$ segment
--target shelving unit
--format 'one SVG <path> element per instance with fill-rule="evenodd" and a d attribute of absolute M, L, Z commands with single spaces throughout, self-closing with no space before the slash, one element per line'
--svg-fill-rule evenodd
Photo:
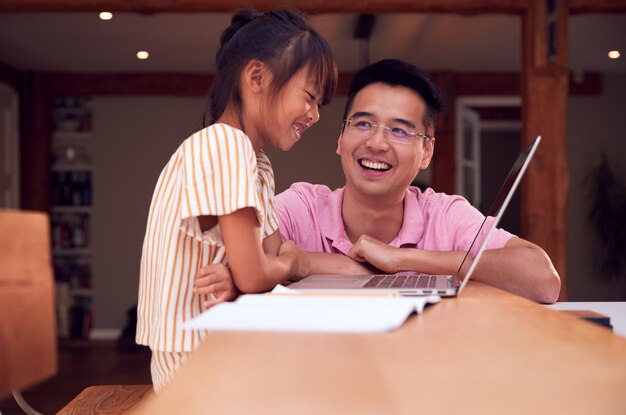
<path fill-rule="evenodd" d="M 87 338 L 91 329 L 92 313 L 92 237 L 91 232 L 93 196 L 92 185 L 93 152 L 92 115 L 92 102 L 90 97 L 55 97 L 52 103 L 52 118 L 53 122 L 51 171 L 52 191 L 51 197 L 52 203 L 51 210 L 52 248 L 56 283 L 57 299 L 58 335 L 62 338 Z"/>

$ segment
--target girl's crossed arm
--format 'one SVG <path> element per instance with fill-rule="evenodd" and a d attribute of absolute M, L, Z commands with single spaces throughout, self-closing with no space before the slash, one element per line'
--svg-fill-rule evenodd
<path fill-rule="evenodd" d="M 239 293 L 239 281 L 235 287 L 235 275 L 232 271 L 232 260 L 243 266 L 237 267 L 240 279 L 249 279 L 243 283 L 245 288 L 241 289 L 262 287 L 256 290 L 249 290 L 248 292 L 266 291 L 272 288 L 277 284 L 283 283 L 289 279 L 296 280 L 305 277 L 308 273 L 309 262 L 307 254 L 290 241 L 283 243 L 279 233 L 275 232 L 263 240 L 262 255 L 257 251 L 258 239 L 258 229 L 253 209 L 242 209 L 250 211 L 236 218 L 231 213 L 230 218 L 226 219 L 226 226 L 228 230 L 224 230 L 224 218 L 219 222 L 223 238 L 227 238 L 224 233 L 229 233 L 236 241 L 229 247 L 225 239 L 227 256 L 231 269 L 223 264 L 209 264 L 199 269 L 194 282 L 196 294 L 205 295 L 212 294 L 214 298 L 204 303 L 205 307 L 210 307 L 218 303 L 235 299 Z M 242 238 L 248 242 L 241 243 L 239 236 L 248 233 L 253 237 Z M 250 223 L 254 223 L 254 227 L 250 228 Z"/>
<path fill-rule="evenodd" d="M 227 215 L 219 216 L 218 221 L 225 246 L 232 279 L 239 290 L 245 293 L 259 292 L 271 290 L 277 284 L 288 280 L 290 276 L 298 275 L 302 266 L 297 254 L 289 250 L 278 255 L 278 249 L 280 245 L 280 236 L 276 234 L 270 236 L 264 244 L 269 253 L 264 253 L 264 248 L 260 241 L 258 222 L 253 208 L 244 208 Z"/>

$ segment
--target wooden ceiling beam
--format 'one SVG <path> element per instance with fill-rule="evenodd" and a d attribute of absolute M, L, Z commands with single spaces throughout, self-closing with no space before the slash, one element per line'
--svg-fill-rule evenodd
<path fill-rule="evenodd" d="M 51 96 L 72 95 L 153 95 L 176 96 L 207 96 L 208 90 L 214 78 L 213 75 L 186 73 L 119 73 L 115 74 L 103 73 L 43 73 L 43 79 Z M 446 72 L 448 81 L 453 83 L 456 95 L 521 95 L 521 78 L 519 73 L 509 72 Z M 579 76 L 570 78 L 570 95 L 596 95 L 602 93 L 602 77 L 600 73 L 587 72 Z M 336 95 L 347 95 L 349 84 L 355 72 L 340 72 Z M 436 80 L 441 78 L 441 72 L 432 71 L 428 74 Z M 2 78 L 2 69 L 0 65 L 0 81 Z"/>
<path fill-rule="evenodd" d="M 424 13 L 450 13 L 467 14 L 490 13 L 521 14 L 528 8 L 528 0 L 483 0 L 479 2 L 472 0 L 371 0 L 363 2 L 344 2 L 333 0 L 130 0 L 86 0 L 82 1 L 68 0 L 1 0 L 0 5 L 0 12 L 97 12 L 102 11 L 140 13 L 144 14 L 161 13 L 228 12 L 244 8 L 254 8 L 260 10 L 284 8 L 296 9 L 309 13 L 393 13 L 401 12 Z M 626 13 L 626 0 L 568 0 L 569 14 L 595 13 Z"/>
<path fill-rule="evenodd" d="M 150 13 L 226 12 L 249 7 L 264 10 L 283 8 L 290 8 L 312 13 L 338 13 L 342 12 L 365 13 L 390 13 L 394 12 L 435 13 L 459 13 L 463 14 L 482 13 L 497 13 L 520 14 L 528 7 L 528 0 L 484 0 L 479 2 L 474 0 L 372 0 L 361 2 L 345 2 L 333 0 L 169 0 L 88 0 L 81 1 L 69 0 L 1 0 L 0 5 L 0 12 L 95 12 L 100 11 Z M 590 13 L 626 13 L 626 4 L 625 0 L 568 0 L 569 12 L 573 14 Z"/>
<path fill-rule="evenodd" d="M 182 73 L 126 73 L 110 74 L 106 73 L 98 74 L 72 73 L 47 73 L 43 75 L 50 96 L 73 95 L 154 95 L 177 96 L 208 96 L 208 91 L 214 77 L 210 75 Z"/>
<path fill-rule="evenodd" d="M 283 9 L 287 8 L 314 13 L 339 13 L 343 12 L 368 13 L 412 12 L 452 13 L 470 14 L 479 13 L 522 13 L 526 8 L 527 0 L 411 0 L 372 0 L 360 1 L 314 0 L 153 0 L 86 0 L 82 1 L 68 0 L 1 0 L 0 11 L 27 12 L 95 12 L 100 11 L 145 13 L 184 12 L 228 12 L 244 8 L 254 8 L 258 10 Z"/>
<path fill-rule="evenodd" d="M 626 13 L 626 1 L 622 0 L 568 0 L 569 14 L 598 13 Z"/>

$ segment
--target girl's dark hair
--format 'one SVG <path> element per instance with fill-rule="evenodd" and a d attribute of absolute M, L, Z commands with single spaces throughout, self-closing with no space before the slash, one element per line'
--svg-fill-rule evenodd
<path fill-rule="evenodd" d="M 231 104 L 242 122 L 242 105 L 240 91 L 240 76 L 245 66 L 250 60 L 255 59 L 267 64 L 273 75 L 270 97 L 275 98 L 280 90 L 296 72 L 308 65 L 310 75 L 316 83 L 322 95 L 320 101 L 322 105 L 329 103 L 335 92 L 337 81 L 337 70 L 332 50 L 326 41 L 306 23 L 299 13 L 292 11 L 273 11 L 262 13 L 252 10 L 241 10 L 234 15 L 230 25 L 222 34 L 216 58 L 216 74 L 210 92 L 210 99 L 208 124 L 215 123 L 223 114 L 227 106 Z"/>

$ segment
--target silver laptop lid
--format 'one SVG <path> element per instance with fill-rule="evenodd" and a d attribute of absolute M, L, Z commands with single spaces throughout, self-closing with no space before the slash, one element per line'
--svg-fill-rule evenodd
<path fill-rule="evenodd" d="M 466 254 L 457 271 L 455 278 L 461 280 L 460 272 L 471 250 L 482 230 L 486 222 L 488 217 L 494 217 L 489 229 L 478 250 L 458 290 L 457 295 L 461 292 L 469 280 L 479 260 L 487 245 L 493 231 L 499 222 L 520 182 L 541 140 L 541 136 L 538 136 L 526 149 L 522 151 L 513 165 L 498 193 Z"/>

